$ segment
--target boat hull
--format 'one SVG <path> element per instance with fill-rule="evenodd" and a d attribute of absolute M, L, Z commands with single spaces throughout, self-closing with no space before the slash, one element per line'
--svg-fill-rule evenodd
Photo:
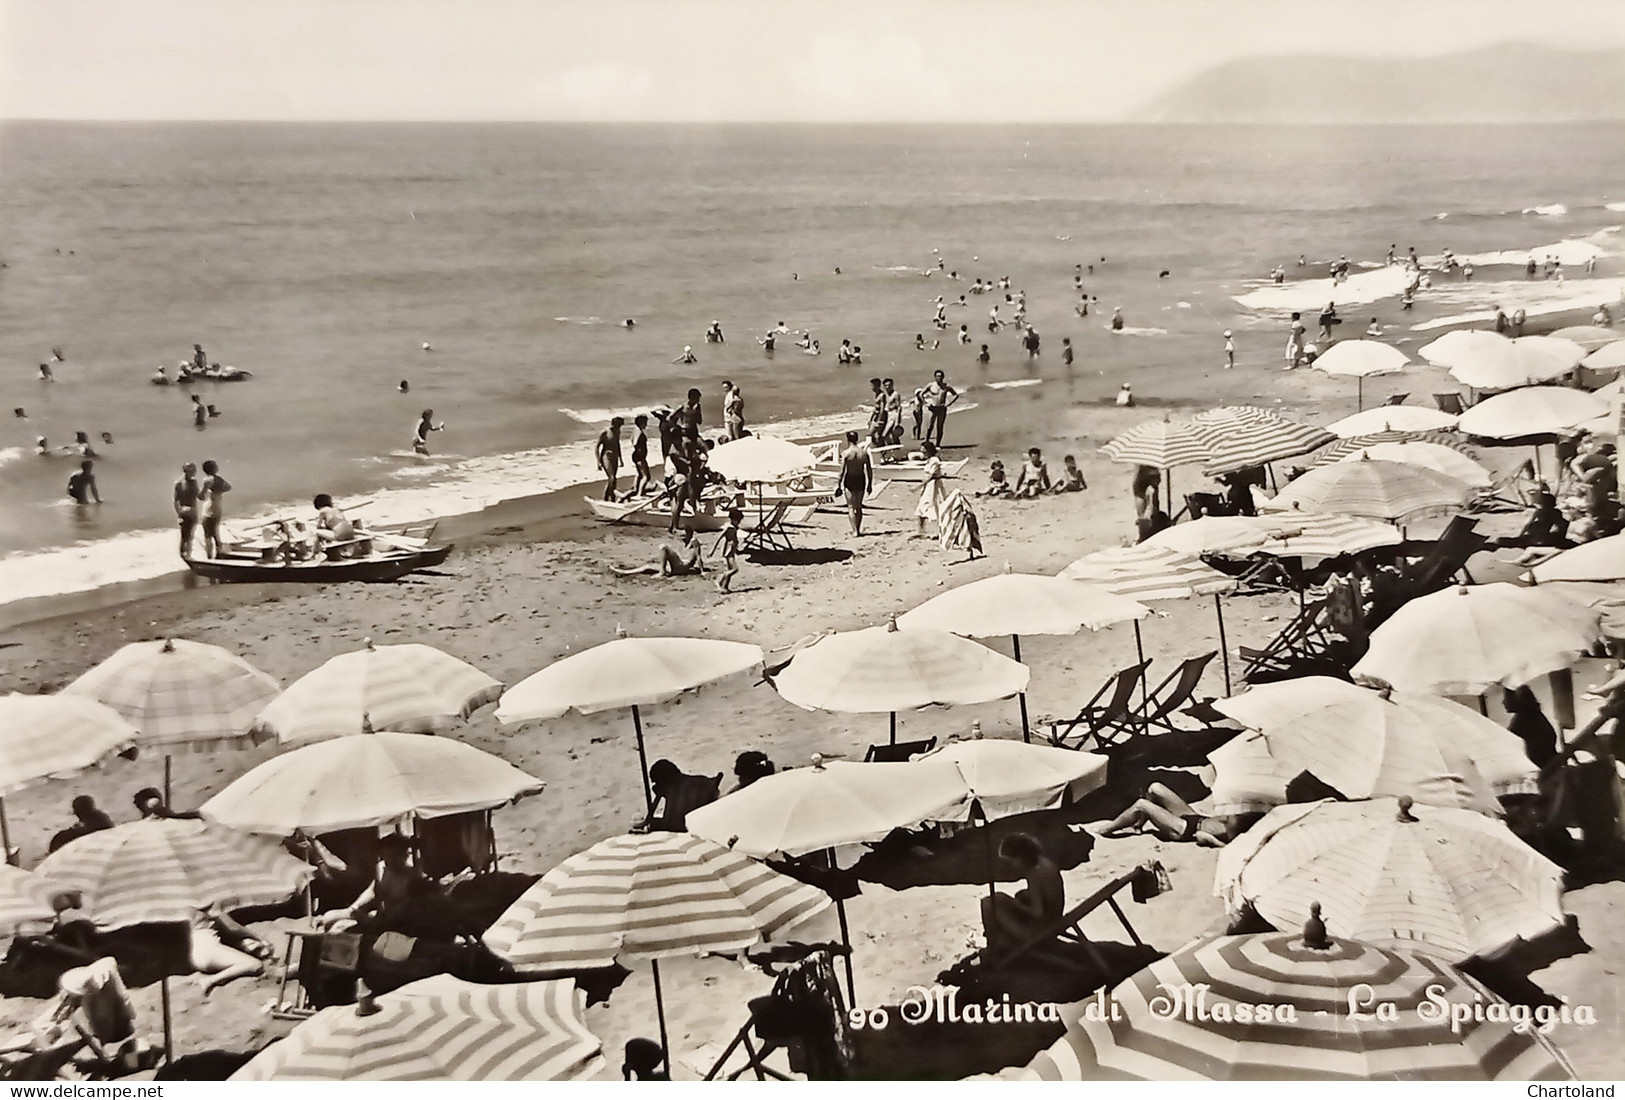
<path fill-rule="evenodd" d="M 356 581 L 372 583 L 392 581 L 416 571 L 441 565 L 454 547 L 451 543 L 418 551 L 350 559 L 282 562 L 268 562 L 251 558 L 195 559 L 186 562 L 194 574 L 213 580 L 237 583 L 326 583 L 344 581 Z"/>

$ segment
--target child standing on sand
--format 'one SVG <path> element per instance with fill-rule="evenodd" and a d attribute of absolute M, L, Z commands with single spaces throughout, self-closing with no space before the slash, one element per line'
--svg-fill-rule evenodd
<path fill-rule="evenodd" d="M 711 554 L 714 559 L 720 554 L 723 565 L 723 569 L 715 581 L 719 593 L 727 594 L 731 593 L 731 583 L 738 570 L 737 559 L 742 511 L 733 507 L 728 514 L 728 524 L 719 535 L 711 550 Z"/>
<path fill-rule="evenodd" d="M 1226 357 L 1225 369 L 1232 369 L 1235 365 L 1235 347 L 1231 330 L 1223 330 L 1225 358 Z"/>

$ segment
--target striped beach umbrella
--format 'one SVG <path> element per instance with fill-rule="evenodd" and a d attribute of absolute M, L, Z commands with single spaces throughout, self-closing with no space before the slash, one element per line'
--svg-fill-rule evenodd
<path fill-rule="evenodd" d="M 310 866 L 285 852 L 279 843 L 201 820 L 153 818 L 135 821 L 78 837 L 48 856 L 37 868 L 38 874 L 82 895 L 81 908 L 102 931 L 146 923 L 188 921 L 195 911 L 216 904 L 233 907 L 282 902 L 295 895 L 311 872 Z"/>
<path fill-rule="evenodd" d="M 831 899 L 822 892 L 711 841 L 686 833 L 654 833 L 611 837 L 557 865 L 514 902 L 483 935 L 484 942 L 496 954 L 524 972 L 552 972 L 597 968 L 620 962 L 650 961 L 653 973 L 663 1049 L 669 1052 L 657 960 L 704 953 L 739 951 L 799 925 L 829 907 Z"/>
<path fill-rule="evenodd" d="M 1214 707 L 1243 726 L 1262 732 L 1270 755 L 1280 763 L 1287 778 L 1306 770 L 1348 798 L 1409 795 L 1425 804 L 1475 810 L 1499 817 L 1498 796 L 1517 793 L 1535 794 L 1537 770 L 1528 757 L 1522 740 L 1474 710 L 1442 697 L 1372 689 L 1321 675 L 1254 686 L 1242 695 L 1215 701 Z"/>
<path fill-rule="evenodd" d="M 257 735 L 274 736 L 283 744 L 300 744 L 387 729 L 405 733 L 427 733 L 446 729 L 501 695 L 502 683 L 460 660 L 425 644 L 374 645 L 369 638 L 361 650 L 334 657 L 290 685 L 282 695 L 260 711 L 252 727 Z"/>
<path fill-rule="evenodd" d="M 0 697 L 0 849 L 0 863 L 10 864 L 13 854 L 3 797 L 45 779 L 69 776 L 97 764 L 116 753 L 133 751 L 138 732 L 114 710 L 92 699 L 71 695 L 31 695 L 14 693 Z"/>
<path fill-rule="evenodd" d="M 1205 438 L 1190 421 L 1165 416 L 1160 420 L 1147 421 L 1117 436 L 1100 448 L 1114 461 L 1132 465 L 1142 465 L 1164 470 L 1183 465 L 1199 465 L 1211 463 L 1214 457 Z"/>
<path fill-rule="evenodd" d="M 1105 994 L 1106 1012 L 1087 1012 L 1070 1022 L 1065 1035 L 1018 1074 L 1023 1078 L 1066 1081 L 1119 1080 L 1565 1080 L 1575 1075 L 1565 1059 L 1542 1033 L 1512 1023 L 1506 1002 L 1455 968 L 1416 952 L 1293 931 L 1201 940 L 1143 969 Z M 1374 1005 L 1392 1002 L 1399 1018 L 1377 1019 Z M 1350 1016 L 1350 995 L 1363 999 L 1362 1017 Z M 1468 1020 L 1452 1024 L 1453 1007 L 1466 1008 Z M 1254 1011 L 1258 1004 L 1272 1007 L 1268 1018 Z M 1475 1010 L 1490 1006 L 1501 1011 L 1485 1014 Z"/>
<path fill-rule="evenodd" d="M 929 600 L 898 618 L 897 625 L 903 630 L 939 630 L 966 637 L 983 638 L 1010 635 L 1014 660 L 1021 661 L 1020 635 L 1073 635 L 1085 628 L 1096 631 L 1121 622 L 1135 622 L 1138 640 L 1138 620 L 1150 615 L 1150 609 L 1132 599 L 1115 594 L 1100 587 L 1049 576 L 1007 572 L 964 584 Z M 1025 692 L 1018 695 L 1023 741 L 1030 739 Z"/>
<path fill-rule="evenodd" d="M 1368 459 L 1420 466 L 1475 487 L 1487 487 L 1493 483 L 1493 475 L 1483 466 L 1457 449 L 1435 443 L 1409 440 L 1395 443 L 1379 443 L 1343 454 L 1332 461 L 1344 462 Z M 1324 465 L 1324 461 L 1318 458 L 1315 465 Z"/>
<path fill-rule="evenodd" d="M 496 807 L 541 790 L 543 783 L 494 755 L 453 739 L 380 731 L 365 737 L 347 737 L 308 745 L 269 759 L 228 785 L 200 808 L 204 816 L 234 829 L 271 836 L 287 836 L 298 830 L 314 835 L 337 830 L 385 825 L 413 816 L 429 818 Z"/>
<path fill-rule="evenodd" d="M 573 710 L 584 715 L 628 707 L 631 711 L 648 809 L 653 810 L 653 795 L 648 778 L 648 764 L 640 708 L 666 702 L 718 680 L 754 669 L 763 662 L 762 649 L 752 644 L 704 638 L 660 637 L 656 638 L 618 638 L 560 660 L 522 680 L 502 694 L 495 716 L 503 724 L 555 719 Z"/>
<path fill-rule="evenodd" d="M 477 986 L 445 973 L 408 984 L 376 998 L 366 994 L 357 1005 L 328 1007 L 298 1025 L 283 1039 L 266 1048 L 229 1078 L 234 1081 L 546 1081 L 587 1079 L 604 1069 L 601 1042 L 588 1030 L 583 1017 L 583 995 L 572 980 Z"/>
<path fill-rule="evenodd" d="M 1300 558 L 1308 565 L 1330 558 L 1396 544 L 1403 541 L 1403 535 L 1392 525 L 1357 516 L 1295 511 L 1258 516 L 1266 524 L 1265 537 L 1255 550 L 1283 558 Z"/>
<path fill-rule="evenodd" d="M 57 913 L 51 899 L 62 893 L 65 888 L 38 874 L 5 864 L 0 864 L 0 930 L 5 930 L 8 935 L 21 924 L 52 921 Z"/>
<path fill-rule="evenodd" d="M 1268 505 L 1271 513 L 1295 510 L 1328 515 L 1354 516 L 1397 522 L 1424 512 L 1460 508 L 1471 490 L 1467 484 L 1426 467 L 1363 457 L 1357 461 L 1342 461 L 1314 467 L 1284 486 Z"/>
<path fill-rule="evenodd" d="M 256 715 L 280 692 L 276 680 L 222 647 L 181 639 L 160 639 L 127 644 L 63 689 L 63 693 L 92 698 L 114 709 L 139 731 L 138 744 L 171 754 L 250 744 L 250 728 Z"/>
<path fill-rule="evenodd" d="M 1264 409 L 1250 406 L 1224 407 L 1197 414 L 1191 422 L 1207 444 L 1214 457 L 1203 469 L 1206 474 L 1215 475 L 1263 466 L 1274 461 L 1306 453 L 1333 440 L 1333 435 L 1324 429 L 1295 422 Z"/>
<path fill-rule="evenodd" d="M 1434 408 L 1405 405 L 1386 405 L 1347 416 L 1326 426 L 1328 430 L 1340 438 L 1387 432 L 1447 431 L 1455 427 L 1457 416 Z"/>
<path fill-rule="evenodd" d="M 1399 691 L 1457 696 L 1476 696 L 1496 685 L 1518 687 L 1547 672 L 1568 667 L 1601 639 L 1600 612 L 1553 591 L 1501 583 L 1455 587 L 1412 599 L 1371 632 L 1367 654 L 1351 669 L 1352 675 L 1383 681 Z"/>
<path fill-rule="evenodd" d="M 1434 955 L 1455 963 L 1563 927 L 1562 869 L 1519 839 L 1501 822 L 1474 811 L 1416 804 L 1409 796 L 1352 802 L 1320 802 L 1280 806 L 1222 851 L 1215 868 L 1215 891 L 1233 914 L 1249 906 L 1279 930 L 1301 926 L 1315 904 L 1331 934 Z"/>
<path fill-rule="evenodd" d="M 1410 442 L 1425 442 L 1451 448 L 1470 458 L 1474 457 L 1475 453 L 1465 439 L 1453 430 L 1424 430 L 1390 429 L 1373 431 L 1345 436 L 1317 451 L 1312 456 L 1314 464 L 1339 460 L 1348 455 L 1380 444 Z"/>

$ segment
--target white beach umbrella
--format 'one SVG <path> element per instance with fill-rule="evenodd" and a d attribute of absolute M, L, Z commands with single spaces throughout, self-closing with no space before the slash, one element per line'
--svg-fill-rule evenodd
<path fill-rule="evenodd" d="M 1582 363 L 1589 368 L 1601 370 L 1625 368 L 1625 339 L 1616 339 L 1611 343 L 1604 345 L 1586 356 Z"/>
<path fill-rule="evenodd" d="M 1458 417 L 1434 408 L 1403 405 L 1385 405 L 1350 415 L 1328 425 L 1326 429 L 1342 439 L 1379 432 L 1394 431 L 1404 432 L 1454 429 Z"/>
<path fill-rule="evenodd" d="M 1594 325 L 1580 325 L 1560 328 L 1548 334 L 1552 338 L 1572 341 L 1588 352 L 1592 352 L 1608 344 L 1620 339 L 1620 334 L 1612 329 Z"/>
<path fill-rule="evenodd" d="M 748 483 L 778 482 L 808 472 L 817 462 L 810 448 L 777 438 L 753 435 L 720 444 L 706 456 L 706 466 L 730 481 Z"/>
<path fill-rule="evenodd" d="M 1618 534 L 1591 541 L 1561 552 L 1532 567 L 1530 571 L 1536 581 L 1542 584 L 1561 581 L 1598 582 L 1625 580 L 1625 534 Z"/>
<path fill-rule="evenodd" d="M 1465 483 L 1423 466 L 1364 458 L 1354 461 L 1329 463 L 1307 471 L 1282 488 L 1269 505 L 1271 511 L 1296 509 L 1307 512 L 1399 521 L 1423 511 L 1461 508 L 1471 488 Z"/>
<path fill-rule="evenodd" d="M 957 770 L 984 821 L 1057 807 L 1066 800 L 1080 798 L 1104 786 L 1107 780 L 1108 757 L 1073 750 L 997 739 L 950 741 L 910 762 L 910 766 L 930 767 L 941 763 L 951 764 Z"/>
<path fill-rule="evenodd" d="M 1489 330 L 1455 330 L 1447 333 L 1420 347 L 1417 354 L 1431 364 L 1450 367 L 1478 356 L 1494 355 L 1510 342 L 1506 337 Z"/>
<path fill-rule="evenodd" d="M 1442 476 L 1462 482 L 1471 487 L 1487 487 L 1493 483 L 1493 475 L 1484 467 L 1458 450 L 1437 444 L 1418 441 L 1405 441 L 1396 443 L 1383 443 L 1353 451 L 1338 458 L 1338 462 L 1358 461 L 1367 459 L 1412 465 L 1426 468 Z"/>
<path fill-rule="evenodd" d="M 1356 377 L 1358 381 L 1358 405 L 1363 409 L 1363 382 L 1366 377 L 1400 372 L 1409 362 L 1408 356 L 1392 346 L 1371 339 L 1340 340 L 1315 358 L 1312 367 L 1330 375 Z"/>
<path fill-rule="evenodd" d="M 1450 364 L 1450 375 L 1464 384 L 1480 390 L 1505 390 L 1553 381 L 1573 371 L 1585 354 L 1584 349 L 1572 342 L 1548 337 L 1531 336 L 1512 339 L 1471 353 Z"/>
<path fill-rule="evenodd" d="M 1458 420 L 1459 430 L 1470 435 L 1496 439 L 1511 439 L 1568 433 L 1584 423 L 1606 415 L 1611 411 L 1608 401 L 1586 392 L 1565 387 L 1529 386 L 1487 398 L 1465 411 Z"/>
<path fill-rule="evenodd" d="M 75 695 L 33 695 L 13 693 L 0 697 L 0 850 L 0 863 L 11 863 L 12 847 L 3 797 L 46 779 L 70 776 L 95 765 L 117 753 L 133 753 L 138 733 L 119 713 L 92 698 Z"/>

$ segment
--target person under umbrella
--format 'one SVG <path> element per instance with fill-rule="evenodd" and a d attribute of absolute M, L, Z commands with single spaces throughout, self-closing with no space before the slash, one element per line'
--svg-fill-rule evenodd
<path fill-rule="evenodd" d="M 999 858 L 1010 865 L 1026 882 L 1025 887 L 1013 895 L 992 892 L 981 901 L 982 921 L 989 950 L 996 950 L 1019 945 L 1050 928 L 1065 912 L 1065 889 L 1059 867 L 1036 839 L 1025 833 L 1015 833 L 1004 838 L 998 849 Z"/>

